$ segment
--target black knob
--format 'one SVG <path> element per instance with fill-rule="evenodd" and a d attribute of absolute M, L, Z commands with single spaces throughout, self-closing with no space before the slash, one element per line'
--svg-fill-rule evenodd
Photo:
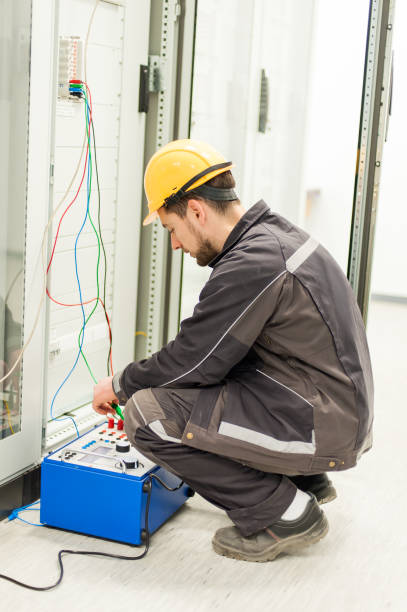
<path fill-rule="evenodd" d="M 118 441 L 116 444 L 116 451 L 122 453 L 126 453 L 130 451 L 130 444 L 127 442 L 122 441 Z"/>
<path fill-rule="evenodd" d="M 123 459 L 124 463 L 127 469 L 134 469 L 139 467 L 139 463 L 138 460 L 134 459 Z"/>

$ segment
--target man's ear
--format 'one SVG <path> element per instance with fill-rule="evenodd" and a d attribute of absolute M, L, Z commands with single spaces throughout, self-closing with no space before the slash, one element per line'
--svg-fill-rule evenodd
<path fill-rule="evenodd" d="M 187 211 L 191 221 L 196 222 L 200 225 L 204 225 L 207 219 L 207 213 L 205 205 L 203 201 L 195 199 L 190 199 L 188 202 L 188 211 Z"/>

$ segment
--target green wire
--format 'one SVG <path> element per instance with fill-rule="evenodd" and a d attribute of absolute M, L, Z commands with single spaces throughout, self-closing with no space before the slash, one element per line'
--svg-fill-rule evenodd
<path fill-rule="evenodd" d="M 104 262 L 104 271 L 103 294 L 103 305 L 105 318 L 109 328 L 109 349 L 107 359 L 107 375 L 113 374 L 110 362 L 110 358 L 112 350 L 112 335 L 108 317 L 106 307 L 106 292 L 107 270 L 107 261 L 106 252 L 103 240 L 101 225 L 101 201 L 99 180 L 95 138 L 94 121 L 91 122 L 94 153 L 94 161 L 96 173 L 96 180 L 98 195 L 98 226 L 100 239 L 103 252 Z"/>
<path fill-rule="evenodd" d="M 80 350 L 82 356 L 93 380 L 97 385 L 97 381 L 90 367 L 83 350 L 81 347 L 81 342 L 85 327 L 92 316 L 98 307 L 100 294 L 99 277 L 100 257 L 101 253 L 100 249 L 102 237 L 100 233 L 100 238 L 97 230 L 94 224 L 89 209 L 88 216 L 97 239 L 98 245 L 98 254 L 96 270 L 97 296 L 95 305 L 91 312 L 85 321 L 84 325 L 81 329 L 78 336 L 78 343 Z M 90 203 L 92 180 L 92 172 L 93 168 L 91 151 L 90 132 L 90 125 L 87 120 L 87 109 L 89 105 L 86 88 L 85 88 L 80 84 L 70 84 L 72 86 L 83 94 L 85 99 L 85 117 L 86 133 L 88 145 L 89 161 L 89 201 Z M 106 256 L 102 240 L 102 245 L 105 258 L 105 286 L 106 284 Z M 96 147 L 94 142 L 95 154 L 95 161 L 96 159 Z M 98 191 L 99 189 L 99 184 L 98 177 L 97 175 Z M 94 135 L 93 121 L 92 123 L 92 131 Z M 99 212 L 100 210 L 100 195 L 99 197 Z M 99 220 L 99 231 L 101 231 L 100 226 L 100 217 Z M 109 359 L 111 347 L 110 347 L 108 359 Z M 104 309 L 107 307 L 104 303 Z M 109 372 L 109 364 L 108 366 L 108 374 Z M 97 165 L 96 167 L 96 174 L 97 172 Z M 105 299 L 105 292 L 104 294 L 104 301 Z"/>
<path fill-rule="evenodd" d="M 98 244 L 98 254 L 96 270 L 97 294 L 95 305 L 86 320 L 84 325 L 81 329 L 78 336 L 78 345 L 80 346 L 84 329 L 98 307 L 100 294 L 99 279 L 100 251 L 100 243 L 99 236 L 94 224 L 89 209 L 88 216 L 91 224 L 96 236 Z M 92 162 L 90 136 L 89 124 L 86 121 L 86 129 L 89 151 L 89 169 L 90 173 L 89 180 L 89 202 L 91 197 L 92 175 L 93 166 Z M 94 382 L 97 383 L 96 379 L 83 352 L 82 353 L 84 360 Z M 86 103 L 88 104 L 88 99 L 84 91 Z M 87 118 L 86 110 L 88 106 L 85 106 L 85 114 Z"/>
<path fill-rule="evenodd" d="M 96 270 L 97 296 L 95 305 L 86 320 L 84 325 L 81 329 L 78 336 L 78 344 L 81 348 L 81 342 L 85 327 L 94 313 L 98 306 L 100 293 L 99 282 L 100 247 L 100 242 L 98 233 L 95 227 L 89 209 L 88 216 L 91 224 L 96 236 L 98 244 L 98 254 Z M 87 119 L 87 112 L 88 100 L 86 90 L 82 88 L 86 103 L 85 105 L 85 115 L 86 133 L 88 144 L 89 166 L 89 201 L 90 203 L 92 179 L 92 162 L 91 149 L 89 125 Z M 79 349 L 91 376 L 96 385 L 97 381 L 90 367 L 82 348 Z"/>

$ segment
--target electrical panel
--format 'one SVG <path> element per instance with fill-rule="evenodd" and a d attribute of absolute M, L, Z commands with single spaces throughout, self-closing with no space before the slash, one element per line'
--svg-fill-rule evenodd
<path fill-rule="evenodd" d="M 113 295 L 118 186 L 119 138 L 121 106 L 124 7 L 100 1 L 95 11 L 87 44 L 87 30 L 94 4 L 77 0 L 62 0 L 59 4 L 59 43 L 54 138 L 51 167 L 52 213 L 62 200 L 79 164 L 79 169 L 62 206 L 55 215 L 49 252 L 55 251 L 49 272 L 48 327 L 48 367 L 46 384 L 47 394 L 48 419 L 77 408 L 91 401 L 94 383 L 99 379 L 111 374 L 109 326 L 113 319 Z"/>

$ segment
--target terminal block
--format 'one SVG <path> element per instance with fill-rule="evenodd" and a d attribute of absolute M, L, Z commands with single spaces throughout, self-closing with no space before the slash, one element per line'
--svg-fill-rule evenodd
<path fill-rule="evenodd" d="M 67 37 L 59 37 L 59 53 L 58 76 L 58 98 L 65 99 L 71 99 L 74 97 L 69 90 L 69 82 L 72 80 L 82 80 L 83 60 L 83 44 L 81 39 L 76 36 L 71 36 Z"/>

